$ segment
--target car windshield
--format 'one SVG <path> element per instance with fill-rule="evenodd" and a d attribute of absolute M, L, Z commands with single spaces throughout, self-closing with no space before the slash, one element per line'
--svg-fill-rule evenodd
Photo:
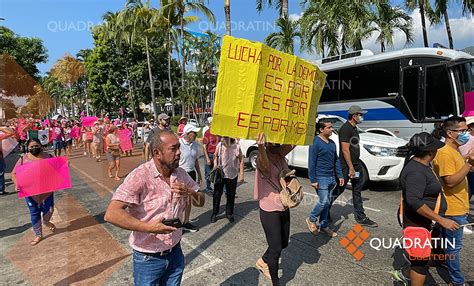
<path fill-rule="evenodd" d="M 335 117 L 325 117 L 332 122 L 334 130 L 334 131 L 337 135 L 339 130 L 346 121 L 346 120 L 341 118 Z M 362 128 L 357 127 L 357 128 L 360 134 L 361 133 L 366 132 L 361 129 Z"/>

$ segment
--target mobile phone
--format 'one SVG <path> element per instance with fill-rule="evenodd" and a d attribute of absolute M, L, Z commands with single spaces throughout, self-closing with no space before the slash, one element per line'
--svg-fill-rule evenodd
<path fill-rule="evenodd" d="M 173 218 L 169 219 L 166 219 L 162 221 L 163 224 L 169 226 L 177 228 L 181 228 L 182 227 L 182 223 L 179 218 Z"/>
<path fill-rule="evenodd" d="M 355 172 L 354 178 L 359 178 L 360 176 L 360 172 Z"/>

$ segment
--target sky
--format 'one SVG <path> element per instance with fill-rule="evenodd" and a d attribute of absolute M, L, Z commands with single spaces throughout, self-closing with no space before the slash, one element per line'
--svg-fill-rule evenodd
<path fill-rule="evenodd" d="M 102 22 L 102 16 L 108 11 L 114 12 L 123 9 L 126 0 L 0 0 L 0 17 L 6 19 L 1 23 L 21 36 L 36 37 L 42 39 L 48 51 L 49 59 L 47 63 L 38 65 L 43 74 L 47 72 L 59 58 L 68 53 L 74 55 L 81 49 L 93 47 L 93 40 L 89 28 Z M 256 41 L 264 41 L 265 37 L 276 29 L 275 21 L 278 16 L 277 10 L 273 8 L 266 8 L 262 13 L 258 13 L 255 8 L 255 0 L 231 0 L 232 35 Z M 460 1 L 453 1 L 448 11 L 450 19 L 455 49 L 461 49 L 474 45 L 474 18 L 463 17 Z M 225 18 L 223 4 L 224 0 L 210 0 L 208 6 L 214 13 L 217 21 L 216 25 L 211 25 L 207 19 L 201 15 L 201 20 L 188 27 L 191 31 L 204 32 L 209 29 L 213 32 L 221 35 L 225 34 Z M 428 37 L 430 46 L 436 42 L 448 47 L 448 42 L 444 24 L 428 27 Z M 417 9 L 409 14 L 413 19 L 414 26 L 415 42 L 411 47 L 421 47 L 423 43 L 421 29 L 421 20 Z M 300 18 L 301 13 L 300 0 L 289 0 L 289 14 L 294 19 Z M 380 47 L 375 41 L 377 34 L 373 34 L 371 38 L 363 42 L 364 48 L 378 53 Z M 404 48 L 405 42 L 402 33 L 396 32 L 394 46 L 395 50 Z M 319 55 L 296 51 L 298 55 L 309 60 L 317 60 Z M 403 1 L 393 0 L 392 5 L 400 5 Z M 152 5 L 157 6 L 160 0 L 151 0 Z"/>

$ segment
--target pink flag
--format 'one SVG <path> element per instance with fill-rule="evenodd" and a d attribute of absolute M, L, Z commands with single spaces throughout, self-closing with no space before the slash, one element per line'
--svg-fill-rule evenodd
<path fill-rule="evenodd" d="M 87 117 L 82 117 L 81 119 L 82 125 L 87 127 L 87 126 L 91 127 L 93 126 L 95 121 L 97 121 L 98 118 L 94 116 L 91 116 Z"/>
<path fill-rule="evenodd" d="M 133 147 L 131 139 L 131 133 L 129 129 L 123 129 L 117 131 L 120 142 L 120 147 L 122 150 L 123 151 L 129 151 L 133 149 Z"/>
<path fill-rule="evenodd" d="M 48 119 L 47 117 L 44 121 L 45 126 L 49 127 L 50 125 L 49 117 Z"/>
<path fill-rule="evenodd" d="M 58 157 L 40 160 L 17 166 L 16 171 L 18 189 L 20 190 L 18 196 L 21 198 L 46 193 L 52 192 L 69 188 L 72 186 L 70 177 L 67 157 Z"/>

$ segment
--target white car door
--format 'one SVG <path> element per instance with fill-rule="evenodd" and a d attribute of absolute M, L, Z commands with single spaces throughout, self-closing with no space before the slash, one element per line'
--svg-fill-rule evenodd
<path fill-rule="evenodd" d="M 287 155 L 287 157 L 289 165 L 296 167 L 303 168 L 308 168 L 308 166 L 309 146 L 296 146 L 294 150 Z M 334 133 L 330 136 L 330 139 L 334 141 L 336 145 L 337 152 L 339 155 L 339 144 L 338 135 Z"/>

